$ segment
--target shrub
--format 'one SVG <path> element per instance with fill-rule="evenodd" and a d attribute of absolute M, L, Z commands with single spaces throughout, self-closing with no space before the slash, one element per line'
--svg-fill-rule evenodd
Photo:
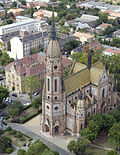
<path fill-rule="evenodd" d="M 22 136 L 22 133 L 18 132 L 16 135 L 17 138 L 22 138 L 23 134 Z"/>
<path fill-rule="evenodd" d="M 19 139 L 21 140 L 19 141 L 25 141 L 25 138 L 23 137 Z"/>
<path fill-rule="evenodd" d="M 12 147 L 8 147 L 7 149 L 6 147 L 6 153 L 9 154 L 13 152 L 13 148 Z"/>
<path fill-rule="evenodd" d="M 7 127 L 6 131 L 11 131 L 12 129 L 12 127 Z"/>
<path fill-rule="evenodd" d="M 0 104 L 0 109 L 2 109 L 6 107 L 8 105 L 4 104 Z"/>
<path fill-rule="evenodd" d="M 26 151 L 22 149 L 18 149 L 20 150 L 17 152 L 17 155 L 25 155 L 26 153 Z"/>
<path fill-rule="evenodd" d="M 0 129 L 0 134 L 1 136 L 4 132 L 4 131 Z"/>
<path fill-rule="evenodd" d="M 15 130 L 11 130 L 8 132 L 12 135 L 14 135 L 18 132 Z"/>

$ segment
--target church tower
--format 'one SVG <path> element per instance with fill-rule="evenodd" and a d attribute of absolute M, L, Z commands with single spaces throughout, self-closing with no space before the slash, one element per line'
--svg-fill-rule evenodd
<path fill-rule="evenodd" d="M 49 132 L 49 134 L 53 136 L 58 134 L 59 135 L 63 134 L 66 129 L 66 105 L 65 90 L 64 86 L 63 73 L 62 58 L 59 45 L 57 40 L 56 38 L 56 34 L 54 16 L 54 11 L 52 16 L 51 31 L 51 38 L 48 45 L 46 52 L 45 65 L 44 84 L 42 100 L 42 131 L 45 132 Z"/>

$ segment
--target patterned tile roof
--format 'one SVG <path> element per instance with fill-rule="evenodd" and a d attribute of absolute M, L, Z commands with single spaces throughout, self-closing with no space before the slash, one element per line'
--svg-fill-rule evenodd
<path fill-rule="evenodd" d="M 76 64 L 74 74 L 73 74 L 70 76 L 64 79 L 65 88 L 67 96 L 69 94 L 70 94 L 75 91 L 79 89 L 80 89 L 86 85 L 90 82 L 89 79 L 89 71 L 86 66 L 87 65 L 84 65 L 79 63 L 77 64 Z M 90 74 L 91 82 L 97 85 L 98 85 L 100 78 L 101 77 L 103 73 L 103 69 L 100 69 L 96 67 L 92 67 L 90 71 Z M 76 72 L 75 71 L 79 70 L 80 71 Z M 97 64 L 99 68 L 100 62 L 99 65 Z"/>

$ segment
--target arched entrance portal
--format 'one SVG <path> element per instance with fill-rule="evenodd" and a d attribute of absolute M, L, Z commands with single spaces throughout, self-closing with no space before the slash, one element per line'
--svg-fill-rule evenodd
<path fill-rule="evenodd" d="M 56 136 L 57 135 L 59 134 L 59 126 L 55 126 L 54 131 Z"/>
<path fill-rule="evenodd" d="M 49 126 L 45 124 L 45 132 L 49 132 Z"/>

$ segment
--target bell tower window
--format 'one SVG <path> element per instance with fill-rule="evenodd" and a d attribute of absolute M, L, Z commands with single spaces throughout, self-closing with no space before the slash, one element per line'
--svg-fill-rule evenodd
<path fill-rule="evenodd" d="M 55 79 L 55 92 L 57 92 L 57 79 Z"/>
<path fill-rule="evenodd" d="M 50 91 L 50 79 L 48 79 L 48 91 Z"/>

